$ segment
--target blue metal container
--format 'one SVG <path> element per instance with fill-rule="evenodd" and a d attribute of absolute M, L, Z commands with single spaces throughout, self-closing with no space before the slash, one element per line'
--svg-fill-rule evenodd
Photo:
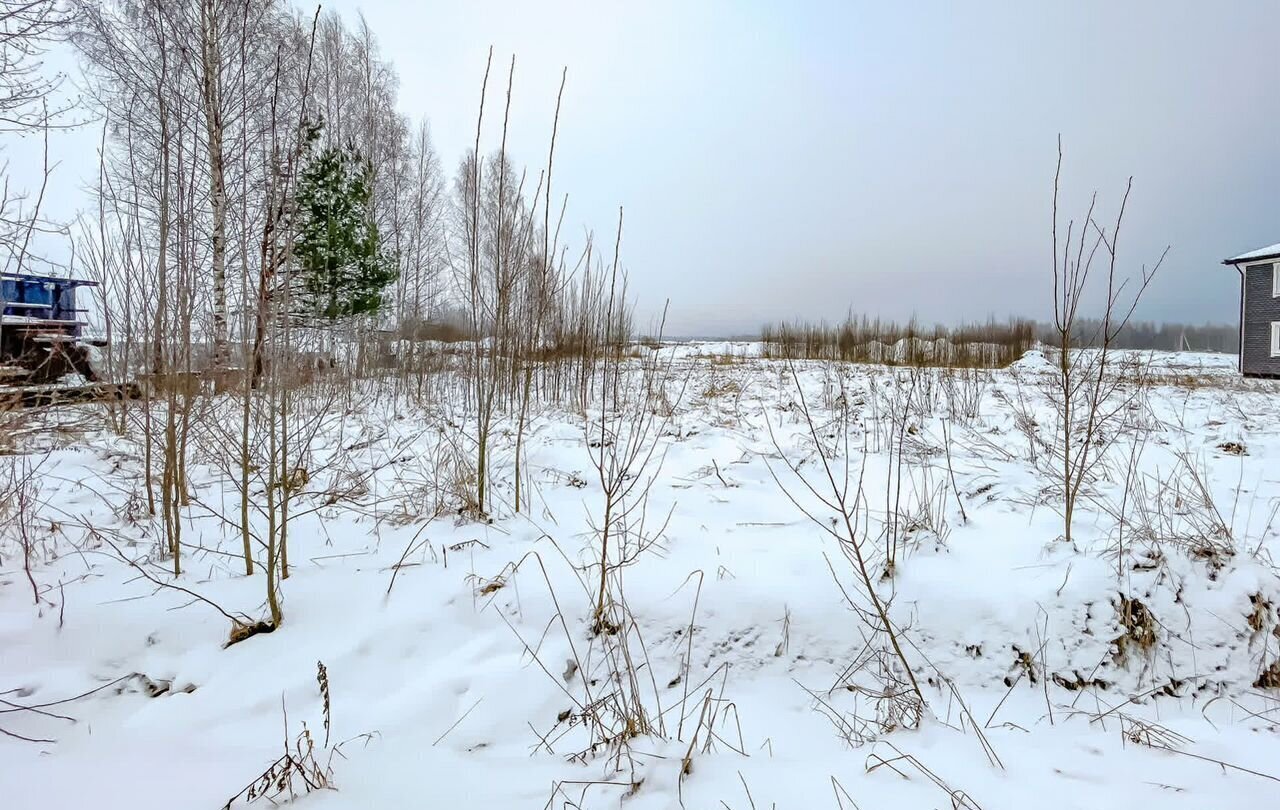
<path fill-rule="evenodd" d="M 37 379 L 55 379 L 72 370 L 92 379 L 84 348 L 78 343 L 82 332 L 81 309 L 76 306 L 76 289 L 83 286 L 96 286 L 96 282 L 30 274 L 0 273 L 0 364 L 12 364 L 30 370 Z"/>

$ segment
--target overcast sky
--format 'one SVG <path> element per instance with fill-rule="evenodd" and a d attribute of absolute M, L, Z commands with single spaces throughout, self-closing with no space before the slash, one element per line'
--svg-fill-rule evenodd
<path fill-rule="evenodd" d="M 488 121 L 498 125 L 499 94 L 512 53 L 517 57 L 510 150 L 536 171 L 544 163 L 561 68 L 569 69 L 557 147 L 555 194 L 569 193 L 568 225 L 594 228 L 610 245 L 619 205 L 626 209 L 622 255 L 645 313 L 671 299 L 670 333 L 741 334 L 779 317 L 838 318 L 846 311 L 945 322 L 1016 314 L 1045 317 L 1051 302 L 1050 206 L 1057 135 L 1064 139 L 1066 207 L 1077 215 L 1094 188 L 1105 216 L 1113 216 L 1129 174 L 1135 182 L 1120 252 L 1131 271 L 1172 248 L 1140 314 L 1153 319 L 1233 322 L 1238 304 L 1236 274 L 1218 263 L 1229 255 L 1280 240 L 1280 2 L 872 3 L 832 2 L 467 2 L 340 0 L 330 4 L 351 20 L 362 10 L 400 76 L 400 105 L 405 115 L 428 118 L 446 165 L 452 168 L 471 141 L 486 53 L 492 44 L 496 61 Z M 496 148 L 498 131 L 488 129 L 488 147 Z"/>

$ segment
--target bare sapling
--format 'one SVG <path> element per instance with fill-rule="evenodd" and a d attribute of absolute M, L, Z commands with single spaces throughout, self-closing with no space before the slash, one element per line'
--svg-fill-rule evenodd
<path fill-rule="evenodd" d="M 620 208 L 615 249 L 610 274 L 610 294 L 603 314 L 601 344 L 604 348 L 600 374 L 600 402 L 598 419 L 584 422 L 584 437 L 603 494 L 602 515 L 597 528 L 600 546 L 600 568 L 593 628 L 596 633 L 617 631 L 609 616 L 609 574 L 629 564 L 652 540 L 643 540 L 632 548 L 622 541 L 629 536 L 631 521 L 643 512 L 655 468 L 661 468 L 661 457 L 657 455 L 658 439 L 671 415 L 671 408 L 660 412 L 651 404 L 660 391 L 664 393 L 670 380 L 671 360 L 663 361 L 658 353 L 652 353 L 639 364 L 637 380 L 622 351 L 627 336 L 622 333 L 625 291 L 619 286 L 622 213 Z"/>
<path fill-rule="evenodd" d="M 1132 185 L 1130 177 L 1112 227 L 1104 228 L 1095 215 L 1097 193 L 1093 194 L 1078 231 L 1074 220 L 1068 222 L 1065 235 L 1060 241 L 1059 208 L 1062 151 L 1060 138 L 1054 182 L 1052 217 L 1054 335 L 1058 373 L 1051 383 L 1049 392 L 1056 409 L 1058 482 L 1062 490 L 1064 541 L 1073 543 L 1073 523 L 1079 497 L 1106 448 L 1099 448 L 1099 439 L 1124 412 L 1137 387 L 1115 361 L 1113 345 L 1133 314 L 1168 252 L 1167 246 L 1152 267 L 1142 266 L 1132 292 L 1125 291 L 1132 279 L 1122 276 L 1119 265 L 1119 238 Z M 1102 316 L 1092 335 L 1077 334 L 1081 306 L 1093 289 L 1089 279 L 1096 267 L 1102 274 Z M 1082 343 L 1096 347 L 1089 349 L 1076 348 Z"/>
<path fill-rule="evenodd" d="M 473 337 L 470 375 L 472 401 L 477 411 L 476 444 L 476 509 L 481 516 L 485 512 L 490 420 L 492 416 L 493 377 L 497 374 L 491 369 L 496 359 L 492 344 L 487 348 L 485 338 L 490 325 L 486 316 L 486 292 L 481 261 L 482 257 L 481 184 L 483 177 L 480 148 L 487 89 L 492 62 L 492 46 L 486 62 L 477 117 L 475 142 L 470 156 L 469 171 L 463 174 L 463 225 L 467 251 L 465 273 L 470 331 Z M 505 164 L 498 169 L 505 172 Z"/>
<path fill-rule="evenodd" d="M 873 569 L 866 525 L 868 521 L 864 480 L 866 464 L 861 465 L 855 479 L 851 466 L 851 414 L 848 396 L 838 398 L 831 424 L 826 424 L 811 410 L 794 360 L 788 359 L 787 365 L 796 398 L 802 431 L 812 443 L 819 468 L 814 482 L 802 472 L 799 463 L 788 457 L 770 420 L 765 420 L 776 455 L 805 493 L 827 512 L 824 516 L 800 501 L 800 493 L 784 484 L 773 464 L 766 460 L 770 473 L 786 497 L 808 518 L 834 540 L 853 567 L 862 598 L 870 607 L 865 609 L 845 591 L 846 601 L 873 635 L 886 641 L 894 665 L 881 667 L 884 682 L 890 686 L 884 697 L 891 702 L 899 698 L 891 683 L 898 678 L 922 711 L 927 702 L 917 681 L 900 639 L 901 630 L 889 616 L 889 601 L 881 595 Z M 835 448 L 828 448 L 823 433 L 836 432 Z M 896 544 L 891 534 L 888 543 Z"/>
<path fill-rule="evenodd" d="M 516 433 L 514 460 L 514 506 L 516 512 L 520 512 L 522 505 L 523 470 L 521 465 L 525 431 L 533 385 L 533 364 L 544 347 L 544 331 L 550 297 L 556 292 L 553 288 L 554 276 L 551 269 L 556 246 L 551 239 L 550 227 L 551 183 L 554 160 L 556 135 L 558 130 L 560 111 L 567 74 L 567 67 L 562 73 L 553 119 L 547 165 L 543 180 L 543 217 L 542 236 L 543 246 L 540 263 L 534 268 L 532 286 L 535 296 L 535 315 L 531 330 L 527 333 L 528 343 L 526 349 L 529 356 L 524 361 L 524 370 Z"/>

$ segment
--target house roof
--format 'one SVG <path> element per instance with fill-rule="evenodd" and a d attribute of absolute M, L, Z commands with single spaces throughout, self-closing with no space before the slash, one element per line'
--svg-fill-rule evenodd
<path fill-rule="evenodd" d="M 1269 259 L 1280 258 L 1280 242 L 1266 247 L 1261 248 L 1241 254 L 1232 258 L 1225 259 L 1222 263 L 1225 265 L 1231 265 L 1254 261 L 1260 261 Z"/>

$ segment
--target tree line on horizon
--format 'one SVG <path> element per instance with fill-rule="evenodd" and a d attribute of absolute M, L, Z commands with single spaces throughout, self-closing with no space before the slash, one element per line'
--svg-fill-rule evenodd
<path fill-rule="evenodd" d="M 763 341 L 766 356 L 853 361 L 940 365 L 1002 366 L 1014 361 L 1038 344 L 1057 346 L 1062 341 L 1053 324 L 1018 318 L 959 324 L 955 326 L 923 325 L 913 319 L 905 323 L 850 314 L 840 323 L 794 321 L 766 324 L 758 334 L 743 339 Z M 1104 339 L 1104 320 L 1081 317 L 1076 320 L 1069 344 L 1077 348 L 1098 348 L 1106 340 L 1110 349 L 1152 351 L 1187 351 L 1236 353 L 1239 346 L 1239 328 L 1230 324 L 1186 324 L 1174 322 L 1128 321 Z M 944 342 L 948 348 L 938 348 Z"/>

